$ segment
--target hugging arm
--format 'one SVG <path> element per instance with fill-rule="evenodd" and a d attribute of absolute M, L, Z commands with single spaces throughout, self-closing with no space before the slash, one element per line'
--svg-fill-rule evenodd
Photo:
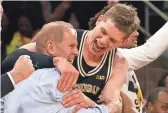
<path fill-rule="evenodd" d="M 5 58 L 6 59 L 2 62 L 1 69 L 2 69 L 1 72 L 4 73 L 10 71 L 13 67 L 17 59 L 22 55 L 29 55 L 31 60 L 32 60 L 33 65 L 35 69 L 48 68 L 50 68 L 55 67 L 53 63 L 53 58 L 52 56 L 48 56 L 43 54 L 38 53 L 29 51 L 25 49 L 18 49 L 16 50 L 11 54 Z"/>
<path fill-rule="evenodd" d="M 129 69 L 130 70 L 136 70 L 150 63 L 158 58 L 168 47 L 168 31 L 167 33 L 168 25 L 168 21 L 163 27 L 158 30 L 155 34 L 148 39 L 146 43 L 140 46 L 130 49 L 118 49 L 128 61 Z"/>
<path fill-rule="evenodd" d="M 115 56 L 113 65 L 113 69 L 111 77 L 107 82 L 102 92 L 102 99 L 101 97 L 100 101 L 111 106 L 109 110 L 109 112 L 112 111 L 114 112 L 115 108 L 118 112 L 118 110 L 121 111 L 121 102 L 119 101 L 120 95 L 121 90 L 123 85 L 125 82 L 126 78 L 126 74 L 128 70 L 128 64 L 126 59 L 118 52 L 117 52 Z"/>

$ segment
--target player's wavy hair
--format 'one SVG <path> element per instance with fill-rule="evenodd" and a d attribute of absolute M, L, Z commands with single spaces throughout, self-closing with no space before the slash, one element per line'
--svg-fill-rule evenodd
<path fill-rule="evenodd" d="M 140 24 L 140 20 L 137 15 L 137 9 L 134 7 L 133 6 L 119 3 L 115 4 L 112 4 L 108 5 L 94 16 L 94 17 L 90 19 L 89 25 L 90 29 L 93 29 L 95 26 L 95 24 L 97 20 L 100 15 L 104 15 L 103 20 L 106 21 L 107 19 L 111 19 L 112 22 L 114 22 L 116 27 L 120 30 L 126 33 L 128 35 L 124 38 L 128 38 L 129 35 L 133 32 L 137 30 Z"/>

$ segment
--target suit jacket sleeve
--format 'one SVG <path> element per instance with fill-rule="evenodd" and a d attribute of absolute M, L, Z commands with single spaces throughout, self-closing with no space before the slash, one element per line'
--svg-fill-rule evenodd
<path fill-rule="evenodd" d="M 12 82 L 7 74 L 7 73 L 3 74 L 1 76 L 1 97 L 5 96 L 7 94 L 13 90 L 14 88 L 13 84 L 12 83 Z"/>
<path fill-rule="evenodd" d="M 55 67 L 53 63 L 53 58 L 52 56 L 48 56 L 43 54 L 38 53 L 29 51 L 25 49 L 18 49 L 16 50 L 11 54 L 4 59 L 6 60 L 3 60 L 1 67 L 1 72 L 4 73 L 5 73 L 13 69 L 15 63 L 18 58 L 22 55 L 29 55 L 32 61 L 33 65 L 36 70 L 39 69 L 46 68 L 50 68 Z"/>

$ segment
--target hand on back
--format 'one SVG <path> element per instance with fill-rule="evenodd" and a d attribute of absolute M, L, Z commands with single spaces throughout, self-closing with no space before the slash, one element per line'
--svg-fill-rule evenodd
<path fill-rule="evenodd" d="M 57 87 L 60 92 L 64 92 L 70 89 L 75 86 L 79 76 L 79 72 L 74 68 L 76 67 L 72 67 L 74 66 L 64 58 L 60 57 L 55 57 L 53 60 L 54 64 L 58 69 L 60 71 L 61 77 L 60 79 Z"/>
<path fill-rule="evenodd" d="M 29 77 L 35 70 L 33 66 L 32 61 L 30 58 L 31 57 L 27 55 L 23 55 L 19 57 L 15 64 L 13 68 L 10 72 L 15 82 L 16 83 L 17 83 Z"/>

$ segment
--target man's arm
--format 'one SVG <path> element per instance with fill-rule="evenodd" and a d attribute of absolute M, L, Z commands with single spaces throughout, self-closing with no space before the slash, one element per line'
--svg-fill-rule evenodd
<path fill-rule="evenodd" d="M 57 57 L 48 56 L 43 54 L 37 53 L 35 52 L 36 44 L 37 43 L 30 43 L 21 47 L 21 49 L 18 49 L 15 51 L 4 60 L 2 64 L 1 70 L 3 73 L 7 72 L 13 68 L 14 63 L 15 63 L 17 58 L 21 55 L 29 55 L 31 58 L 33 65 L 35 69 L 49 68 L 56 67 L 59 71 L 61 74 L 61 79 L 58 86 L 58 89 L 63 92 L 67 91 L 69 89 L 75 85 L 77 81 L 79 74 L 79 73 L 65 58 Z"/>
<path fill-rule="evenodd" d="M 18 60 L 16 62 L 13 69 L 9 72 L 2 75 L 1 76 L 1 97 L 5 96 L 7 94 L 13 90 L 14 89 L 14 85 L 23 80 L 29 77 L 34 70 L 32 63 L 29 56 L 25 55 L 21 55 L 23 56 L 20 56 Z"/>
<path fill-rule="evenodd" d="M 130 49 L 118 49 L 128 61 L 129 69 L 130 70 L 135 70 L 140 68 L 150 63 L 159 57 L 166 49 L 167 47 L 168 49 L 168 21 L 164 26 L 157 31 L 153 36 L 148 39 L 146 43 L 141 46 Z"/>
<path fill-rule="evenodd" d="M 48 68 L 50 68 L 55 67 L 53 63 L 53 57 L 49 56 L 34 52 L 29 51 L 25 49 L 18 49 L 16 50 L 11 54 L 7 57 L 5 59 L 2 63 L 2 67 L 1 65 L 2 71 L 1 69 L 2 73 L 5 73 L 11 70 L 13 67 L 17 59 L 22 55 L 29 55 L 32 61 L 33 65 L 35 69 Z"/>
<path fill-rule="evenodd" d="M 113 65 L 113 69 L 111 77 L 107 82 L 104 88 L 102 93 L 102 97 L 100 101 L 104 102 L 105 104 L 110 103 L 115 107 L 118 106 L 118 107 L 121 111 L 121 105 L 119 104 L 121 104 L 119 100 L 120 96 L 120 92 L 124 83 L 125 83 L 126 78 L 126 74 L 128 70 L 128 64 L 126 59 L 118 52 L 117 52 L 115 56 Z M 113 110 L 112 106 L 111 105 L 111 110 Z"/>
<path fill-rule="evenodd" d="M 1 76 L 1 97 L 2 97 L 9 93 L 10 92 L 14 89 L 14 87 L 11 80 L 7 74 L 7 73 L 3 74 Z"/>

